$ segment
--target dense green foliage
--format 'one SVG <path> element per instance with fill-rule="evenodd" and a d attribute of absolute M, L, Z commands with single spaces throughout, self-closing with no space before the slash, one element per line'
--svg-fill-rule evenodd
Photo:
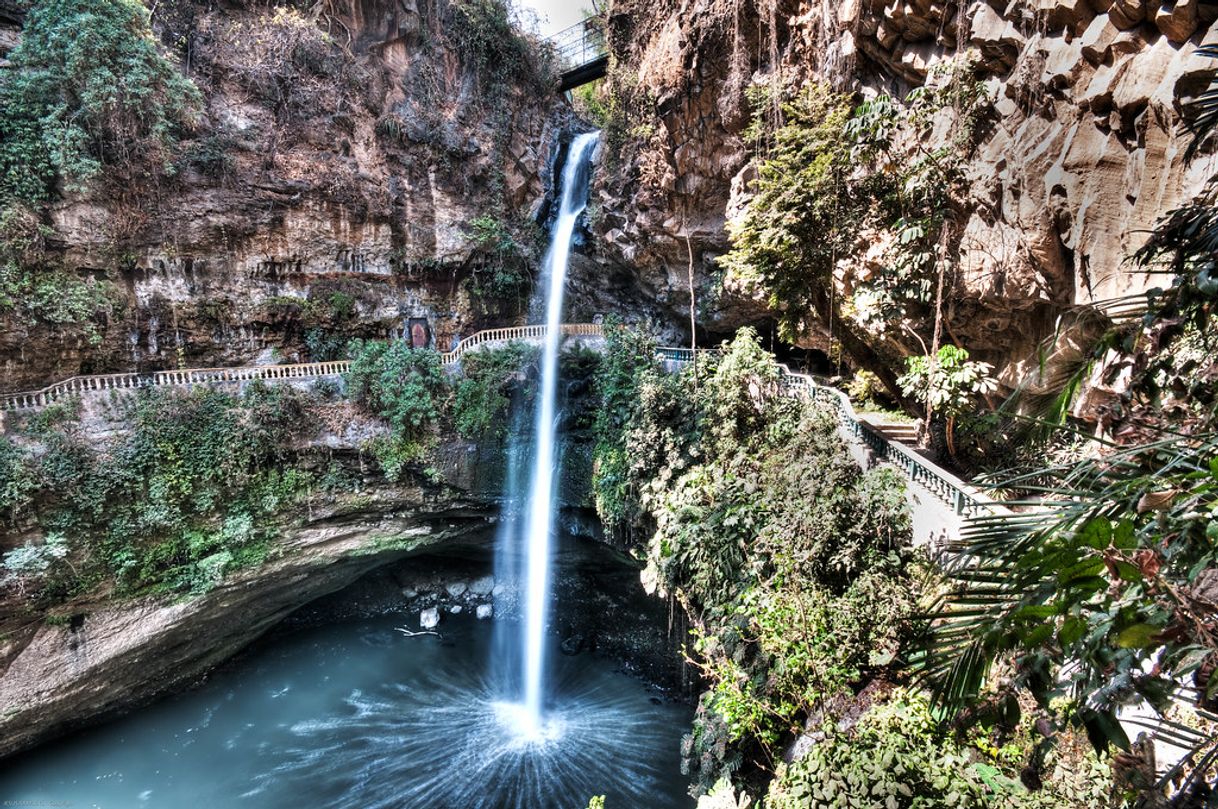
<path fill-rule="evenodd" d="M 1052 789 L 1034 794 L 1000 770 L 1002 754 L 984 756 L 976 747 L 960 741 L 933 716 L 927 697 L 916 692 L 898 691 L 885 702 L 872 707 L 845 733 L 832 723 L 823 729 L 824 738 L 812 745 L 806 755 L 790 765 L 781 765 L 767 793 L 766 809 L 912 809 L 916 807 L 1004 807 L 1016 809 L 1107 806 L 1107 792 L 1102 780 L 1095 777 L 1095 763 L 1080 769 L 1061 767 L 1053 772 Z"/>
<path fill-rule="evenodd" d="M 350 345 L 352 364 L 347 376 L 347 392 L 352 401 L 388 423 L 389 433 L 369 442 L 368 447 L 390 480 L 399 480 L 411 464 L 422 462 L 443 431 L 451 430 L 470 440 L 502 440 L 508 431 L 511 396 L 529 391 L 527 369 L 535 363 L 538 352 L 523 343 L 514 343 L 499 347 L 485 347 L 462 355 L 460 374 L 451 379 L 441 364 L 439 353 L 431 349 L 412 349 L 403 341 L 388 342 L 355 340 Z"/>
<path fill-rule="evenodd" d="M 864 476 L 847 456 L 830 419 L 808 403 L 782 395 L 777 363 L 758 346 L 756 335 L 744 330 L 719 358 L 709 356 L 677 375 L 664 375 L 655 367 L 650 342 L 622 329 L 609 331 L 610 350 L 601 370 L 597 483 L 598 505 L 608 524 L 635 536 L 650 528 L 645 581 L 676 596 L 695 620 L 698 636 L 696 661 L 709 681 L 687 753 L 704 789 L 751 760 L 774 760 L 804 718 L 898 656 L 913 605 L 913 589 L 906 575 L 909 520 L 900 483 L 887 471 Z"/>
<path fill-rule="evenodd" d="M 394 481 L 400 480 L 409 463 L 422 459 L 450 388 L 437 351 L 428 348 L 412 349 L 403 341 L 355 341 L 350 345 L 351 366 L 347 376 L 347 391 L 352 400 L 386 421 L 391 431 L 389 435 L 377 439 L 369 446 L 387 477 Z"/>
<path fill-rule="evenodd" d="M 674 375 L 660 372 L 648 337 L 619 327 L 608 330 L 609 351 L 600 369 L 596 487 L 599 512 L 645 561 L 644 583 L 677 599 L 691 620 L 694 642 L 688 658 L 701 672 L 705 689 L 683 752 L 696 789 L 736 807 L 736 789 L 775 807 L 1102 806 L 1107 787 L 1098 761 L 1045 744 L 1032 716 L 1000 711 L 1001 720 L 973 717 L 966 732 L 940 725 L 923 690 L 891 690 L 890 681 L 901 678 L 924 630 L 918 599 L 934 576 L 909 546 L 910 518 L 903 485 L 895 472 L 882 468 L 863 474 L 849 457 L 830 414 L 784 393 L 779 368 L 749 331 Z M 788 764 L 781 763 L 793 740 L 824 727 L 805 755 Z M 1044 787 L 1030 792 L 1017 778 L 1031 756 Z M 861 689 L 870 695 L 860 708 L 854 694 Z"/>
<path fill-rule="evenodd" d="M 909 357 L 906 372 L 898 381 L 905 393 L 927 404 L 929 408 L 948 417 L 956 417 L 968 410 L 977 396 L 993 392 L 998 386 L 991 376 L 992 366 L 988 363 L 971 361 L 967 350 L 952 345 L 942 346 L 935 357 Z"/>
<path fill-rule="evenodd" d="M 504 0 L 457 0 L 452 5 L 446 33 L 454 42 L 461 57 L 473 64 L 490 87 L 502 88 L 511 83 L 529 84 L 541 91 L 546 91 L 553 74 L 551 53 L 540 43 L 532 41 L 521 33 L 513 23 L 511 6 Z"/>
<path fill-rule="evenodd" d="M 535 259 L 534 251 L 518 237 L 503 219 L 486 213 L 470 222 L 470 234 L 478 254 L 470 287 L 472 293 L 479 298 L 488 301 L 521 303 L 532 285 L 531 267 Z"/>
<path fill-rule="evenodd" d="M 150 30 L 148 10 L 137 0 L 34 0 L 25 19 L 22 42 L 10 53 L 10 75 L 0 86 L 0 196 L 38 202 L 51 196 L 60 180 L 68 190 L 80 189 L 107 167 L 120 168 L 129 173 L 162 169 L 169 161 L 169 151 L 176 133 L 193 120 L 200 98 L 197 90 L 163 55 Z"/>
<path fill-rule="evenodd" d="M 491 436 L 502 438 L 507 433 L 510 398 L 524 368 L 535 363 L 538 351 L 524 343 L 514 343 L 502 348 L 472 352 L 463 357 L 461 378 L 456 385 L 453 406 L 453 417 L 458 433 L 466 438 L 475 439 Z"/>
<path fill-rule="evenodd" d="M 955 420 L 972 409 L 978 397 L 993 393 L 997 388 L 997 381 L 991 376 L 992 366 L 988 363 L 969 360 L 969 351 L 953 345 L 944 345 L 935 356 L 908 357 L 906 363 L 906 372 L 898 380 L 898 384 L 904 393 L 925 406 L 927 415 L 939 415 L 947 420 L 946 435 L 950 454 L 955 455 L 954 434 Z"/>
<path fill-rule="evenodd" d="M 772 144 L 759 164 L 755 194 L 741 217 L 728 224 L 733 250 L 722 260 L 727 269 L 742 279 L 757 279 L 768 293 L 772 306 L 783 313 L 787 333 L 799 333 L 803 317 L 820 308 L 838 256 L 846 256 L 853 245 L 859 213 L 846 194 L 845 177 L 850 168 L 850 151 L 842 133 L 851 114 L 847 98 L 833 94 L 820 85 L 810 85 L 782 107 L 785 123 L 772 133 Z M 764 116 L 769 105 L 768 95 L 757 99 L 758 117 Z"/>
<path fill-rule="evenodd" d="M 753 148 L 758 173 L 747 206 L 728 225 L 733 249 L 721 260 L 725 270 L 739 281 L 758 284 L 768 295 L 786 336 L 802 335 L 816 318 L 865 366 L 862 350 L 868 335 L 912 325 L 927 330 L 942 287 L 950 288 L 951 208 L 963 185 L 960 167 L 990 106 L 982 84 L 975 79 L 973 62 L 963 58 L 941 65 L 926 87 L 914 90 L 902 101 L 883 95 L 852 108 L 849 99 L 813 83 L 793 91 L 768 85 L 750 88 L 755 115 L 744 136 Z M 939 113 L 947 113 L 950 124 L 944 144 L 931 150 L 922 145 L 933 126 L 943 126 Z M 859 243 L 882 246 L 881 269 L 858 254 Z"/>
<path fill-rule="evenodd" d="M 29 426 L 26 446 L 0 443 L 0 489 L 7 518 L 33 519 L 47 539 L 44 544 L 18 549 L 5 556 L 5 575 L 52 602 L 109 581 L 120 594 L 159 590 L 199 592 L 212 587 L 230 570 L 262 561 L 276 528 L 275 518 L 298 498 L 310 481 L 309 475 L 293 467 L 288 446 L 308 429 L 301 400 L 289 387 L 271 388 L 255 385 L 239 398 L 208 390 L 142 392 L 124 415 L 131 430 L 111 442 L 97 446 L 84 442 L 71 409 L 58 405 L 39 414 Z"/>
<path fill-rule="evenodd" d="M 101 340 L 96 321 L 110 312 L 112 288 L 108 282 L 101 282 L 72 273 L 47 256 L 45 245 L 54 232 L 39 221 L 39 215 L 26 205 L 14 202 L 0 210 L 0 316 L 10 313 L 57 328 L 79 325 L 91 344 Z"/>
<path fill-rule="evenodd" d="M 599 399 L 595 427 L 596 437 L 594 487 L 598 513 L 610 532 L 627 536 L 646 531 L 643 489 L 653 482 L 663 486 L 668 479 L 649 478 L 657 464 L 645 450 L 653 450 L 672 442 L 673 435 L 666 434 L 662 442 L 633 441 L 629 429 L 632 419 L 644 419 L 641 396 L 646 395 L 657 424 L 680 424 L 688 421 L 667 413 L 654 412 L 660 397 L 653 400 L 650 394 L 658 392 L 667 382 L 655 367 L 655 343 L 645 335 L 625 327 L 618 322 L 608 322 L 605 327 L 606 352 L 596 378 L 596 393 Z M 673 458 L 673 467 L 680 462 Z M 671 402 L 674 397 L 662 397 Z"/>
<path fill-rule="evenodd" d="M 954 584 L 934 635 L 927 670 L 940 701 L 954 709 L 977 703 L 999 660 L 1013 660 L 1014 673 L 997 678 L 1008 688 L 1029 691 L 1056 729 L 1083 727 L 1098 749 L 1129 746 L 1129 738 L 1115 717 L 1121 706 L 1143 699 L 1165 712 L 1173 701 L 1196 699 L 1206 711 L 1218 707 L 1218 678 L 1210 677 L 1218 652 L 1212 633 L 1218 529 L 1218 443 L 1211 437 L 1196 441 L 1167 440 L 1128 448 L 1038 472 L 1038 485 L 1049 496 L 1025 516 L 981 523 L 962 546 L 970 562 L 949 571 Z M 1194 695 L 1177 690 L 1180 680 L 1192 679 Z"/>

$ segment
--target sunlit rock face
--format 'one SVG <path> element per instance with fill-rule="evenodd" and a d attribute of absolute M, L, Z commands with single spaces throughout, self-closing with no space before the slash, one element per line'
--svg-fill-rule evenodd
<path fill-rule="evenodd" d="M 677 319 L 689 309 L 688 263 L 695 264 L 705 328 L 724 332 L 768 317 L 767 301 L 747 284 L 729 284 L 713 299 L 714 259 L 728 249 L 724 223 L 745 199 L 753 172 L 741 134 L 750 117 L 743 90 L 757 76 L 767 77 L 776 63 L 787 82 L 819 81 L 866 98 L 882 93 L 902 95 L 926 82 L 937 64 L 965 52 L 973 53 L 997 108 L 965 170 L 970 188 L 954 239 L 962 280 L 948 315 L 952 336 L 1000 365 L 1023 358 L 1067 307 L 1144 290 L 1156 282 L 1129 268 L 1127 260 L 1160 215 L 1195 195 L 1216 166 L 1207 153 L 1188 166 L 1183 161 L 1182 105 L 1204 88 L 1213 72 L 1213 62 L 1194 55 L 1197 45 L 1218 40 L 1214 9 L 1198 3 L 1160 4 L 1103 0 L 991 3 L 985 2 L 781 1 L 775 4 L 705 0 L 688 3 L 618 0 L 610 20 L 611 43 L 625 71 L 653 102 L 650 131 L 641 133 L 623 153 L 624 166 L 600 187 L 601 230 L 607 258 L 631 267 Z M 869 272 L 870 240 L 841 272 Z M 923 145 L 933 146 L 949 122 L 942 119 Z M 897 344 L 896 354 L 917 348 Z"/>
<path fill-rule="evenodd" d="M 0 323 L 0 390 L 22 390 L 78 373 L 309 359 L 305 334 L 321 314 L 321 325 L 354 336 L 385 337 L 411 317 L 427 317 L 436 345 L 447 350 L 454 339 L 519 316 L 520 300 L 472 297 L 468 283 L 478 247 L 470 223 L 486 213 L 522 223 L 542 209 L 561 132 L 569 128 L 571 109 L 561 97 L 503 69 L 483 70 L 453 32 L 451 3 L 407 0 L 338 0 L 316 24 L 305 15 L 291 16 L 276 4 L 176 1 L 158 4 L 152 27 L 205 95 L 202 119 L 183 139 L 170 176 L 149 178 L 63 199 L 50 211 L 50 256 L 74 271 L 114 281 L 116 305 L 100 325 L 100 343 L 89 339 L 83 329 L 40 325 L 10 317 Z M 19 38 L 20 9 L 0 3 L 0 59 Z M 329 322 L 327 307 L 337 294 L 354 312 L 348 323 Z"/>

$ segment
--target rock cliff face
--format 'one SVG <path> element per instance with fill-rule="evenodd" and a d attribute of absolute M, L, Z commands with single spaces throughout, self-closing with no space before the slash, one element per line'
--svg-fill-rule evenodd
<path fill-rule="evenodd" d="M 822 82 L 861 99 L 887 93 L 898 97 L 925 83 L 937 64 L 970 52 L 995 107 L 964 170 L 970 190 L 954 215 L 958 224 L 951 247 L 960 272 L 948 306 L 946 327 L 965 346 L 1000 364 L 1019 363 L 1052 327 L 1056 316 L 1076 307 L 1142 291 L 1158 282 L 1129 267 L 1128 258 L 1160 215 L 1196 194 L 1218 166 L 1211 154 L 1183 164 L 1182 107 L 1211 81 L 1215 63 L 1194 54 L 1198 45 L 1218 41 L 1214 7 L 1188 0 L 1163 4 L 1129 0 L 1031 0 L 958 2 L 855 0 L 836 2 L 685 0 L 678 2 L 615 1 L 609 22 L 618 90 L 638 101 L 637 117 L 653 123 L 631 133 L 619 173 L 601 186 L 601 228 L 610 258 L 635 268 L 648 287 L 677 314 L 688 308 L 687 264 L 696 266 L 704 325 L 713 332 L 765 320 L 769 309 L 752 289 L 731 286 L 715 291 L 715 259 L 727 249 L 724 222 L 746 197 L 753 167 L 741 134 L 749 119 L 744 87 L 780 71 L 787 83 Z M 866 264 L 873 245 L 863 243 L 841 272 L 845 276 Z M 916 347 L 896 345 L 896 353 L 911 353 Z"/>
<path fill-rule="evenodd" d="M 275 517 L 273 544 L 264 563 L 230 572 L 205 593 L 116 597 L 109 586 L 96 586 L 54 605 L 51 611 L 7 579 L 0 587 L 0 752 L 0 758 L 108 714 L 137 705 L 186 686 L 240 650 L 302 605 L 346 586 L 373 569 L 440 548 L 447 554 L 489 553 L 503 493 L 503 447 L 452 440 L 436 447 L 433 476 L 416 473 L 393 485 L 367 467 L 359 446 L 385 427 L 344 402 L 322 419 L 330 425 L 299 445 L 302 451 L 318 450 L 362 481 L 356 491 L 316 497 Z M 125 428 L 99 396 L 85 399 L 80 427 L 83 438 L 99 444 Z M 0 529 L 0 552 L 43 539 L 37 527 L 24 522 Z"/>
<path fill-rule="evenodd" d="M 450 553 L 454 542 L 489 543 L 487 524 L 492 517 L 483 502 L 407 487 L 375 499 L 364 509 L 342 509 L 319 515 L 284 533 L 281 557 L 261 567 L 229 578 L 208 594 L 192 599 L 152 598 L 82 605 L 66 624 L 35 623 L 5 640 L 0 695 L 6 710 L 0 716 L 0 758 L 114 712 L 135 706 L 187 686 L 237 652 L 305 603 L 344 587 L 369 571 L 444 543 Z"/>
<path fill-rule="evenodd" d="M 127 184 L 102 183 L 85 196 L 71 195 L 52 208 L 46 223 L 55 229 L 47 247 L 69 270 L 113 281 L 112 303 L 94 332 L 7 318 L 0 329 L 0 390 L 26 389 L 74 373 L 294 360 L 306 353 L 305 336 L 312 325 L 343 336 L 387 336 L 411 317 L 428 317 L 437 346 L 447 349 L 455 337 L 518 317 L 527 289 L 509 299 L 472 296 L 469 280 L 481 257 L 471 223 L 484 214 L 504 223 L 528 250 L 537 250 L 529 217 L 542 209 L 559 136 L 571 126 L 569 107 L 526 65 L 487 64 L 463 36 L 462 22 L 448 0 L 341 0 L 325 3 L 322 16 L 310 16 L 289 4 L 180 2 L 158 4 L 152 23 L 206 97 L 202 120 L 181 144 L 178 157 L 165 175 Z M 19 9 L 0 5 L 0 58 L 19 40 Z"/>

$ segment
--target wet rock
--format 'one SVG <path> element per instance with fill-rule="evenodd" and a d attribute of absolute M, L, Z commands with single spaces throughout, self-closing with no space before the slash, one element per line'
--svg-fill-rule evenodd
<path fill-rule="evenodd" d="M 561 641 L 560 648 L 563 654 L 569 656 L 574 656 L 584 651 L 589 650 L 593 645 L 590 638 L 582 633 L 579 633 L 568 636 Z"/>
<path fill-rule="evenodd" d="M 419 617 L 419 622 L 422 629 L 429 630 L 436 628 L 440 621 L 440 616 L 438 608 L 433 607 L 422 611 Z"/>
<path fill-rule="evenodd" d="M 458 581 L 445 584 L 445 589 L 449 596 L 454 598 L 459 597 L 467 591 L 469 585 L 463 581 Z"/>
<path fill-rule="evenodd" d="M 490 604 L 481 604 L 476 607 L 475 614 L 479 620 L 483 620 L 491 618 L 494 612 L 494 607 Z"/>
<path fill-rule="evenodd" d="M 485 596 L 491 594 L 495 587 L 495 582 L 494 577 L 489 575 L 477 579 L 470 583 L 469 588 L 470 592 L 479 596 Z"/>

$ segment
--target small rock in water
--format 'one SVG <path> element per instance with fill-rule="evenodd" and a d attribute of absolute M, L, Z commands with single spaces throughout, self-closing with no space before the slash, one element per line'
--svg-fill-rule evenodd
<path fill-rule="evenodd" d="M 576 634 L 563 639 L 561 642 L 560 648 L 563 654 L 570 656 L 577 655 L 584 649 L 585 643 L 585 637 L 581 634 Z"/>
<path fill-rule="evenodd" d="M 458 614 L 462 612 L 462 606 L 458 605 L 452 605 L 449 610 L 451 614 Z"/>
<path fill-rule="evenodd" d="M 466 590 L 468 586 L 466 582 L 453 582 L 446 585 L 446 590 L 451 597 L 457 597 L 463 594 Z"/>
<path fill-rule="evenodd" d="M 489 575 L 475 580 L 469 585 L 470 592 L 482 596 L 489 594 L 495 589 L 494 577 Z"/>
<path fill-rule="evenodd" d="M 418 594 L 418 591 L 412 588 L 406 588 L 403 590 L 403 594 L 406 598 L 411 599 L 415 598 Z"/>
<path fill-rule="evenodd" d="M 500 596 L 504 594 L 507 590 L 506 585 L 502 584 L 495 584 L 491 593 L 495 596 Z"/>
<path fill-rule="evenodd" d="M 439 612 L 437 608 L 432 608 L 424 610 L 420 613 L 420 626 L 425 630 L 433 629 L 439 624 L 440 618 Z"/>
<path fill-rule="evenodd" d="M 490 619 L 493 615 L 493 606 L 490 604 L 479 604 L 476 609 L 476 617 L 479 619 Z"/>

